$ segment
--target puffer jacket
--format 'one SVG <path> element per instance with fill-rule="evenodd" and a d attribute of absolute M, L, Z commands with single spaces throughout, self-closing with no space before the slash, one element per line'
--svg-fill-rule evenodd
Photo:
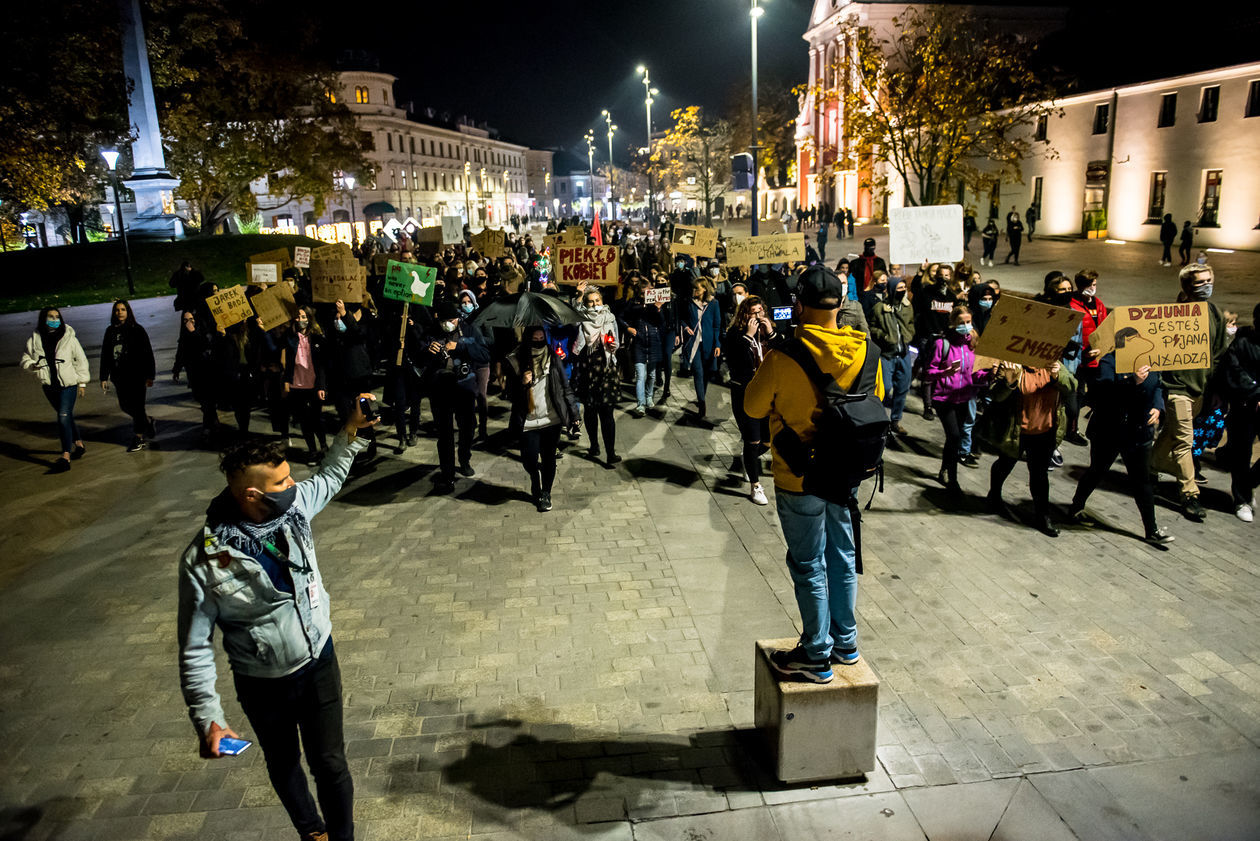
<path fill-rule="evenodd" d="M 966 403 L 978 394 L 989 378 L 988 370 L 975 371 L 975 354 L 969 337 L 964 337 L 951 329 L 950 334 L 934 340 L 931 347 L 931 355 L 925 371 L 925 379 L 934 383 L 933 392 L 933 402 L 957 404 Z M 960 364 L 955 372 L 950 369 L 954 361 Z"/>
<path fill-rule="evenodd" d="M 57 342 L 55 359 L 60 387 L 86 386 L 91 378 L 90 369 L 86 355 L 75 334 L 74 328 L 67 324 L 64 328 L 64 334 Z M 22 368 L 36 373 L 42 385 L 52 385 L 48 362 L 45 356 L 42 338 L 36 331 L 28 340 L 20 362 Z"/>

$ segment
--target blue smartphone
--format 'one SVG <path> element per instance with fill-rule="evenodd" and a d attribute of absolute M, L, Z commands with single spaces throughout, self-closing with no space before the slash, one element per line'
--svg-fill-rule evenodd
<path fill-rule="evenodd" d="M 223 755 L 238 755 L 245 751 L 252 743 L 247 740 L 234 738 L 225 736 L 220 738 L 218 750 Z"/>

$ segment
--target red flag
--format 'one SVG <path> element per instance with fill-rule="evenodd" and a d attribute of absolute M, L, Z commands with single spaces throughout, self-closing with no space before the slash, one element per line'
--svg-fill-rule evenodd
<path fill-rule="evenodd" d="M 599 217 L 599 212 L 597 209 L 594 213 L 591 233 L 594 239 L 594 245 L 603 246 L 602 230 Z"/>

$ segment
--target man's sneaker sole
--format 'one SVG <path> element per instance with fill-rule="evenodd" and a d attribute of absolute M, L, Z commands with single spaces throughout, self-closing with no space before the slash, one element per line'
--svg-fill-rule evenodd
<path fill-rule="evenodd" d="M 818 664 L 808 663 L 797 660 L 791 660 L 787 656 L 791 652 L 773 652 L 768 659 L 773 669 L 785 676 L 802 678 L 810 682 L 822 684 L 831 682 L 835 677 L 829 663 Z M 785 662 L 779 662 L 780 658 Z M 775 654 L 780 656 L 776 659 Z"/>
<path fill-rule="evenodd" d="M 841 665 L 856 665 L 861 659 L 858 650 L 848 651 L 833 650 L 830 659 L 830 663 Z"/>

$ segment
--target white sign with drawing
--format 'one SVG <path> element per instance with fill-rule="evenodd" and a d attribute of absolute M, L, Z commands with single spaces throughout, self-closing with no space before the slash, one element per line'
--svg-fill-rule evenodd
<path fill-rule="evenodd" d="M 961 205 L 893 208 L 889 210 L 889 263 L 917 266 L 924 262 L 955 262 L 963 258 L 963 209 Z"/>
<path fill-rule="evenodd" d="M 441 217 L 441 223 L 443 244 L 460 244 L 464 242 L 463 233 L 463 221 L 461 216 L 447 216 L 445 215 Z"/>

